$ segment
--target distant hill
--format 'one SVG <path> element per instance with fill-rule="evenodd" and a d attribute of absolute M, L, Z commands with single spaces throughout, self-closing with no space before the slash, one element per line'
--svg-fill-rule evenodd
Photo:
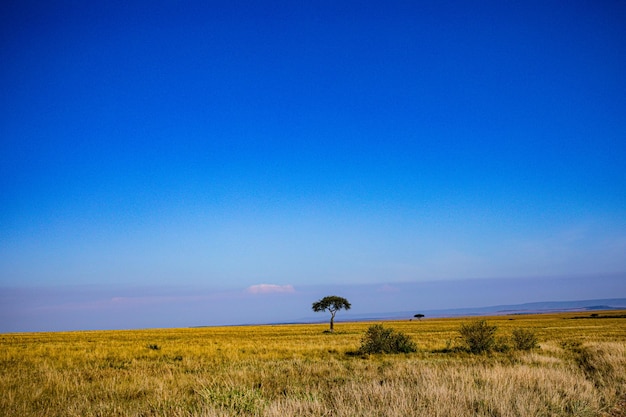
<path fill-rule="evenodd" d="M 409 319 L 418 313 L 424 314 L 425 318 L 497 315 L 534 314 L 556 312 L 577 312 L 626 309 L 626 298 L 617 298 L 615 299 L 579 300 L 573 301 L 556 301 L 536 302 L 512 305 L 501 305 L 472 308 L 464 308 L 429 310 L 421 310 L 394 312 L 359 314 L 354 314 L 347 312 L 343 313 L 339 321 L 357 321 L 401 319 Z M 324 322 L 318 317 L 299 320 L 297 322 Z"/>

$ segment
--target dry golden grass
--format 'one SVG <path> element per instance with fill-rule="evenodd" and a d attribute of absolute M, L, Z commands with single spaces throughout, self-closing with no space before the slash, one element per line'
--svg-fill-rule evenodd
<path fill-rule="evenodd" d="M 413 354 L 361 356 L 354 354 L 369 323 L 337 323 L 336 334 L 325 334 L 326 325 L 247 326 L 185 329 L 20 334 L 0 334 L 0 416 L 232 416 L 236 415 L 289 416 L 626 416 L 623 406 L 626 393 L 626 318 L 570 319 L 581 314 L 541 315 L 489 317 L 489 323 L 498 326 L 498 336 L 508 337 L 515 328 L 533 329 L 538 337 L 541 348 L 530 352 L 508 351 L 474 356 L 459 349 L 458 331 L 460 324 L 469 319 L 430 319 L 388 322 L 384 325 L 410 335 L 420 348 Z"/>

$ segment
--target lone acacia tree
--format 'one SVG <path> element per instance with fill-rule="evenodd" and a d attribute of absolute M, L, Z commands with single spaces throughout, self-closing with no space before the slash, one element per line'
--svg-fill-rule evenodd
<path fill-rule="evenodd" d="M 343 309 L 348 310 L 352 307 L 350 303 L 347 299 L 337 296 L 326 296 L 320 300 L 313 303 L 312 308 L 314 312 L 328 311 L 331 315 L 330 324 L 330 332 L 334 332 L 334 319 L 337 311 Z"/>

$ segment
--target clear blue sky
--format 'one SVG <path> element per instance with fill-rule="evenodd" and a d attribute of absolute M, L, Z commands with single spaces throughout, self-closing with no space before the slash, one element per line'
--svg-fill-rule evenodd
<path fill-rule="evenodd" d="M 463 298 L 441 292 L 437 302 L 448 307 L 501 303 L 523 278 L 546 282 L 517 302 L 626 295 L 626 263 L 626 5 L 620 1 L 463 1 L 313 2 L 270 1 L 145 2 L 17 1 L 0 5 L 0 299 L 0 329 L 51 329 L 45 308 L 68 308 L 78 315 L 114 310 L 121 300 L 157 299 L 169 312 L 133 326 L 186 325 L 179 300 L 214 298 L 242 313 L 237 320 L 275 318 L 278 304 L 298 299 L 304 307 L 293 318 L 308 314 L 312 298 L 338 288 L 354 290 L 353 305 L 366 312 L 375 292 L 358 299 L 369 288 L 415 284 L 412 304 L 425 305 L 418 283 L 476 282 L 475 292 L 465 289 Z M 230 314 L 198 309 L 196 324 L 230 322 Z M 549 284 L 575 278 L 577 292 L 551 293 Z M 115 328 L 129 325 L 111 318 L 91 327 Z M 501 290 L 484 300 L 485 284 L 487 278 Z M 377 311 L 397 309 L 393 297 Z M 22 327 L 5 325 L 19 319 Z M 600 277 L 613 276 L 607 285 Z"/>

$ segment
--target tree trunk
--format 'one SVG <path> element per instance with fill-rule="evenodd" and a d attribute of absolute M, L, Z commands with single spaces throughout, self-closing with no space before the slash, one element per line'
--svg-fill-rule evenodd
<path fill-rule="evenodd" d="M 334 332 L 334 320 L 335 314 L 331 313 L 330 326 L 330 332 Z"/>

